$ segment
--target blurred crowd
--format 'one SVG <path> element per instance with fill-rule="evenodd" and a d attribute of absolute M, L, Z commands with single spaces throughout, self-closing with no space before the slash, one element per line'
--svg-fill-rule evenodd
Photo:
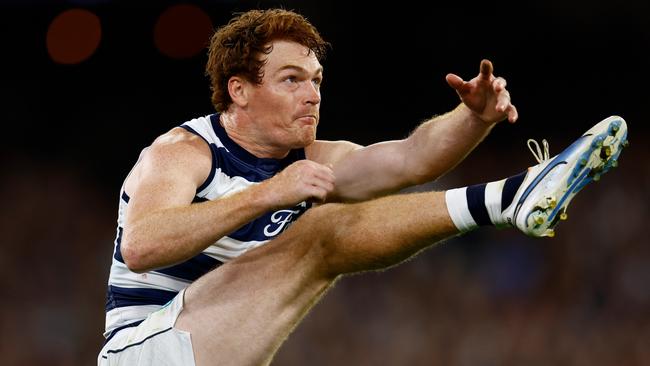
<path fill-rule="evenodd" d="M 560 226 L 554 239 L 530 239 L 513 230 L 483 229 L 439 244 L 403 264 L 379 273 L 364 273 L 340 279 L 289 338 L 276 357 L 274 365 L 591 365 L 650 365 L 650 248 L 648 241 L 650 171 L 646 146 L 632 137 L 632 147 L 622 155 L 620 168 L 584 190 L 568 209 L 569 220 Z M 1 168 L 7 172 L 0 184 L 2 207 L 0 258 L 0 365 L 93 365 L 103 339 L 105 289 L 112 252 L 119 187 L 108 193 L 96 179 L 68 162 L 46 162 L 23 156 L 4 157 Z M 529 156 L 513 156 L 507 165 L 495 162 L 504 152 L 490 155 L 479 150 L 449 176 L 420 189 L 441 189 L 499 177 L 515 166 L 524 166 Z"/>

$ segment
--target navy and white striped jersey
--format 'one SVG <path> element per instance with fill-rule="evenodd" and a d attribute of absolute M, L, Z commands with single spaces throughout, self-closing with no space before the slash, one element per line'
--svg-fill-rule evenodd
<path fill-rule="evenodd" d="M 129 197 L 122 187 L 119 206 L 117 234 L 108 284 L 106 311 L 105 337 L 109 337 L 115 329 L 137 324 L 168 302 L 181 290 L 212 269 L 244 253 L 248 250 L 263 244 L 277 235 L 309 208 L 308 204 L 304 202 L 293 208 L 268 213 L 245 225 L 214 243 L 200 254 L 180 264 L 140 274 L 131 272 L 124 263 L 120 249 L 126 208 L 129 202 Z M 213 200 L 229 195 L 270 178 L 295 161 L 305 159 L 304 149 L 292 150 L 286 158 L 282 159 L 257 158 L 231 140 L 219 122 L 219 116 L 215 114 L 186 122 L 181 127 L 203 138 L 209 145 L 212 156 L 212 166 L 208 178 L 197 190 L 194 202 Z"/>

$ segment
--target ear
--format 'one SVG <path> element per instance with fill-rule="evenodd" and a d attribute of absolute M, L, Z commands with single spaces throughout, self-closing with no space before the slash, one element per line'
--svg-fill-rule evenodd
<path fill-rule="evenodd" d="M 248 103 L 248 92 L 247 88 L 249 83 L 244 79 L 238 76 L 232 76 L 228 82 L 228 91 L 233 103 L 240 107 L 245 107 Z"/>

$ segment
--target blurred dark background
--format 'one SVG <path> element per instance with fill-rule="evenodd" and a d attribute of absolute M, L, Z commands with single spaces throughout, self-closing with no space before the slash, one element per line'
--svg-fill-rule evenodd
<path fill-rule="evenodd" d="M 593 124 L 614 113 L 627 119 L 631 144 L 620 158 L 620 167 L 583 191 L 568 210 L 569 220 L 560 226 L 554 239 L 530 239 L 513 230 L 484 229 L 444 243 L 393 269 L 343 279 L 305 319 L 275 358 L 274 365 L 650 365 L 650 248 L 647 237 L 650 178 L 647 113 L 650 102 L 649 84 L 650 2 L 551 1 L 522 4 L 399 1 L 382 6 L 375 2 L 231 1 L 125 1 L 110 0 L 0 1 L 0 6 L 0 120 L 4 124 L 0 154 L 0 208 L 0 365 L 92 365 L 103 340 L 105 290 L 112 251 L 120 185 L 142 149 L 158 135 L 191 118 L 212 113 L 208 81 L 202 72 L 206 58 L 204 46 L 211 29 L 227 22 L 235 11 L 280 6 L 302 12 L 334 46 L 326 59 L 320 139 L 346 139 L 365 144 L 407 136 L 422 120 L 454 108 L 459 100 L 443 79 L 451 71 L 467 79 L 476 76 L 481 58 L 493 60 L 496 75 L 505 77 L 521 118 L 516 125 L 501 124 L 455 171 L 420 189 L 443 189 L 493 180 L 519 172 L 535 162 L 525 146 L 527 138 L 548 139 L 554 155 Z"/>

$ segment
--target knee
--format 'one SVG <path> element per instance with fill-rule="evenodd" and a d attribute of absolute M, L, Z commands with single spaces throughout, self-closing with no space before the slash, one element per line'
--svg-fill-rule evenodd
<path fill-rule="evenodd" d="M 293 235 L 298 235 L 300 238 L 299 242 L 304 246 L 304 250 L 314 254 L 314 257 L 318 258 L 319 266 L 326 275 L 336 276 L 346 271 L 339 268 L 340 257 L 343 256 L 345 251 L 342 247 L 346 245 L 346 239 L 352 234 L 348 231 L 354 226 L 354 221 L 358 219 L 352 204 L 329 203 L 309 210 L 293 225 L 292 229 L 296 229 Z"/>

